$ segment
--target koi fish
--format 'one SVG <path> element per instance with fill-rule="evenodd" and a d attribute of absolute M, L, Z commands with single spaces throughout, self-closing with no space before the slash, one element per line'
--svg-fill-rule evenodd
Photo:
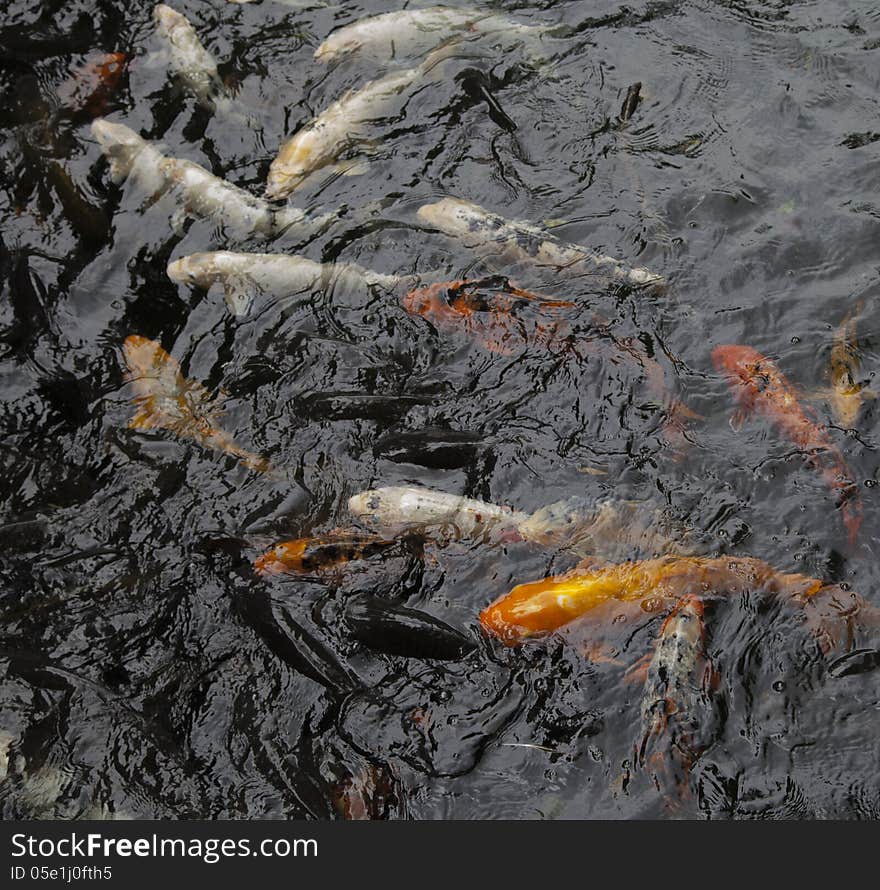
<path fill-rule="evenodd" d="M 389 60 L 400 54 L 409 54 L 412 48 L 433 39 L 434 44 L 462 32 L 478 35 L 493 33 L 509 33 L 524 37 L 553 34 L 560 26 L 524 24 L 506 16 L 472 8 L 455 8 L 435 6 L 421 9 L 408 9 L 371 16 L 335 30 L 316 49 L 314 58 L 321 62 L 334 61 L 355 51 L 366 51 Z"/>
<path fill-rule="evenodd" d="M 488 278 L 441 282 L 412 290 L 403 297 L 403 306 L 409 314 L 425 317 L 437 326 L 449 330 L 463 330 L 472 336 L 487 350 L 494 353 L 509 355 L 526 345 L 534 343 L 554 352 L 574 347 L 570 340 L 571 329 L 564 319 L 553 319 L 529 321 L 515 315 L 512 311 L 516 301 L 528 301 L 539 309 L 573 308 L 576 304 L 566 301 L 548 299 L 518 288 L 501 275 Z"/>
<path fill-rule="evenodd" d="M 601 342 L 582 335 L 577 338 L 567 319 L 549 314 L 556 309 L 574 309 L 577 305 L 569 301 L 552 299 L 523 290 L 501 275 L 486 278 L 441 282 L 414 289 L 403 297 L 403 306 L 408 313 L 426 318 L 439 328 L 463 332 L 471 336 L 487 351 L 508 356 L 527 346 L 543 348 L 552 353 L 564 353 L 583 358 L 585 354 L 600 351 L 606 342 L 614 347 L 613 361 L 623 360 L 641 369 L 649 393 L 660 402 L 665 412 L 664 435 L 671 445 L 680 450 L 685 446 L 684 428 L 686 419 L 703 419 L 671 394 L 663 368 L 658 361 L 649 355 L 645 345 L 635 338 L 612 337 L 604 323 L 596 324 L 595 329 L 605 328 Z M 513 312 L 518 301 L 542 314 L 536 318 Z"/>
<path fill-rule="evenodd" d="M 90 54 L 82 64 L 74 70 L 73 74 L 58 90 L 59 99 L 71 111 L 80 111 L 91 117 L 101 116 L 105 112 L 108 101 L 118 88 L 126 69 L 127 57 L 124 52 Z"/>
<path fill-rule="evenodd" d="M 346 776 L 334 786 L 333 794 L 334 806 L 341 818 L 345 820 L 387 820 L 399 805 L 401 794 L 396 788 L 393 776 L 387 767 L 381 768 L 373 764 L 368 764 L 354 773 Z"/>
<path fill-rule="evenodd" d="M 665 620 L 660 630 L 653 655 L 647 667 L 641 710 L 641 736 L 636 748 L 635 762 L 642 767 L 649 761 L 661 776 L 669 776 L 674 765 L 681 773 L 677 778 L 680 784 L 686 779 L 699 756 L 710 745 L 710 737 L 717 728 L 715 711 L 710 700 L 714 676 L 706 648 L 703 604 L 699 596 L 689 595 L 681 600 Z M 660 747 L 661 739 L 667 743 Z"/>
<path fill-rule="evenodd" d="M 208 289 L 217 282 L 223 286 L 226 303 L 236 317 L 248 314 L 255 291 L 280 295 L 313 290 L 317 288 L 328 289 L 337 284 L 359 288 L 377 287 L 392 288 L 400 282 L 399 276 L 384 275 L 364 269 L 354 264 L 337 263 L 331 264 L 318 263 L 299 256 L 216 251 L 192 254 L 173 261 L 167 266 L 167 275 L 175 282 Z"/>
<path fill-rule="evenodd" d="M 859 493 L 843 455 L 826 432 L 799 402 L 797 392 L 772 361 L 748 346 L 724 345 L 714 348 L 712 355 L 716 368 L 726 375 L 740 406 L 733 423 L 737 424 L 750 412 L 758 410 L 776 424 L 799 449 L 810 454 L 811 461 L 821 472 L 828 486 L 837 497 L 844 524 L 848 530 L 850 543 L 854 543 L 862 520 L 862 505 Z"/>
<path fill-rule="evenodd" d="M 834 416 L 840 425 L 850 429 L 855 425 L 863 401 L 867 398 L 877 397 L 875 393 L 869 390 L 857 380 L 861 367 L 859 351 L 856 345 L 856 321 L 850 312 L 844 319 L 834 336 L 829 369 L 831 388 L 824 394 L 829 399 Z"/>
<path fill-rule="evenodd" d="M 304 574 L 320 573 L 337 567 L 348 562 L 367 559 L 401 545 L 401 541 L 376 538 L 339 537 L 335 538 L 305 538 L 287 541 L 275 545 L 256 559 L 254 563 L 255 572 L 263 576 L 268 576 L 287 573 Z"/>
<path fill-rule="evenodd" d="M 742 557 L 670 557 L 604 566 L 590 565 L 565 574 L 519 585 L 495 601 L 480 614 L 480 621 L 484 628 L 508 645 L 513 645 L 525 639 L 548 634 L 584 615 L 608 600 L 617 599 L 626 602 L 641 601 L 644 607 L 665 599 L 679 600 L 695 589 L 720 595 L 736 595 L 752 590 L 765 590 L 803 599 L 813 596 L 827 587 L 823 581 L 801 575 L 780 573 L 761 560 Z"/>
<path fill-rule="evenodd" d="M 700 546 L 692 531 L 649 502 L 607 498 L 593 503 L 586 503 L 580 499 L 565 500 L 539 509 L 517 524 L 517 529 L 523 540 L 547 547 L 554 546 L 580 556 L 616 562 L 633 557 L 635 553 L 646 558 L 675 555 L 682 556 L 695 555 Z"/>
<path fill-rule="evenodd" d="M 166 45 L 171 71 L 196 97 L 202 104 L 214 110 L 230 107 L 230 99 L 219 75 L 217 63 L 200 41 L 193 26 L 185 16 L 163 4 L 158 4 L 154 10 L 154 19 L 157 33 Z"/>
<path fill-rule="evenodd" d="M 403 532 L 430 529 L 452 531 L 454 536 L 469 539 L 478 538 L 497 533 L 515 533 L 518 525 L 528 520 L 528 514 L 512 510 L 512 508 L 425 488 L 409 487 L 384 487 L 355 494 L 348 501 L 349 512 L 364 526 L 381 534 L 399 534 Z"/>
<path fill-rule="evenodd" d="M 436 64 L 447 56 L 449 48 L 442 48 L 428 56 L 421 65 L 406 70 L 394 72 L 347 93 L 314 118 L 284 143 L 270 166 L 265 194 L 268 200 L 285 198 L 310 174 L 336 161 L 343 152 L 355 146 L 364 146 L 370 138 L 373 122 L 384 114 L 390 102 L 420 81 Z"/>
<path fill-rule="evenodd" d="M 213 425 L 221 413 L 205 388 L 198 383 L 184 377 L 177 361 L 156 342 L 137 335 L 130 335 L 123 343 L 123 354 L 128 370 L 128 379 L 134 388 L 137 412 L 128 425 L 133 429 L 165 429 L 182 438 L 192 439 L 204 447 L 222 451 L 234 457 L 251 470 L 262 473 L 271 469 L 267 459 L 238 447 L 228 433 Z"/>
<path fill-rule="evenodd" d="M 268 236 L 282 232 L 293 226 L 306 226 L 319 220 L 309 220 L 303 211 L 292 207 L 276 210 L 262 200 L 214 175 L 195 163 L 185 160 L 167 157 L 126 126 L 99 118 L 92 123 L 92 131 L 109 161 L 113 178 L 118 182 L 130 179 L 152 200 L 166 192 L 172 193 L 180 200 L 182 213 L 192 217 L 206 219 L 223 226 L 238 237 L 244 238 L 257 233 Z"/>
<path fill-rule="evenodd" d="M 631 554 L 633 549 L 653 555 L 686 555 L 696 546 L 687 530 L 678 526 L 653 507 L 639 502 L 610 499 L 589 503 L 575 499 L 553 503 L 530 513 L 491 503 L 420 487 L 386 487 L 359 493 L 348 499 L 349 512 L 364 526 L 376 534 L 392 536 L 405 532 L 430 534 L 434 541 L 443 541 L 450 537 L 469 540 L 493 538 L 510 541 L 520 540 L 546 547 L 556 546 L 582 556 L 593 555 L 603 559 L 615 559 Z"/>
<path fill-rule="evenodd" d="M 413 658 L 437 660 L 459 660 L 476 649 L 476 642 L 464 633 L 427 613 L 405 607 L 371 595 L 361 595 L 348 600 L 345 611 L 345 621 L 354 638 L 370 648 L 387 654 Z"/>
<path fill-rule="evenodd" d="M 540 228 L 522 221 L 508 220 L 473 203 L 452 197 L 446 197 L 436 202 L 422 205 L 416 213 L 420 221 L 471 248 L 488 251 L 509 261 L 532 263 L 538 265 L 566 268 L 581 264 L 609 278 L 637 287 L 663 285 L 662 277 L 644 268 L 626 266 L 616 259 L 594 252 L 583 246 L 565 242 Z"/>

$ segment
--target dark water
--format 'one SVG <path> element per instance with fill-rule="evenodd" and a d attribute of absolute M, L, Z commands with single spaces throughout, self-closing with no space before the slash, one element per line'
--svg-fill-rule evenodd
<path fill-rule="evenodd" d="M 643 688 L 625 673 L 651 646 L 662 617 L 648 615 L 620 641 L 620 659 L 593 663 L 565 636 L 506 651 L 480 634 L 476 613 L 515 584 L 568 566 L 565 556 L 520 544 L 489 547 L 463 543 L 371 560 L 330 581 L 257 578 L 250 561 L 267 543 L 344 526 L 347 497 L 374 485 L 421 484 L 530 509 L 570 496 L 649 499 L 706 532 L 713 547 L 850 585 L 878 605 L 878 406 L 867 399 L 853 429 L 829 428 L 860 485 L 866 515 L 857 546 L 850 549 L 832 496 L 818 472 L 764 419 L 732 431 L 730 392 L 709 358 L 715 344 L 745 343 L 770 356 L 805 394 L 825 386 L 834 330 L 858 303 L 864 380 L 879 371 L 880 12 L 875 2 L 557 2 L 493 4 L 531 22 L 582 24 L 575 36 L 526 47 L 501 38 L 475 41 L 392 120 L 376 122 L 377 153 L 366 176 L 313 179 L 294 196 L 302 208 L 346 208 L 341 219 L 300 251 L 312 259 L 353 261 L 380 272 L 439 272 L 445 279 L 488 272 L 471 250 L 418 228 L 413 211 L 426 199 L 449 193 L 513 217 L 555 223 L 557 234 L 665 274 L 672 283 L 666 295 L 603 291 L 575 277 L 516 269 L 516 281 L 578 302 L 651 350 L 694 413 L 680 449 L 664 438 L 664 410 L 645 390 L 639 371 L 602 353 L 579 359 L 534 348 L 503 356 L 403 312 L 398 297 L 339 292 L 264 304 L 244 321 L 231 318 L 220 295 L 180 290 L 163 272 L 170 258 L 231 243 L 203 222 L 175 232 L 167 200 L 144 208 L 141 194 L 112 184 L 84 116 L 64 111 L 57 92 L 89 51 L 129 53 L 130 71 L 105 108 L 107 115 L 258 195 L 281 139 L 346 90 L 377 75 L 376 62 L 355 56 L 328 70 L 312 61 L 313 47 L 336 26 L 396 5 L 376 2 L 301 10 L 276 3 L 179 2 L 256 123 L 249 129 L 210 115 L 156 66 L 151 2 L 8 2 L 0 28 L 3 134 L 0 329 L 0 616 L 0 727 L 10 745 L 8 775 L 0 786 L 3 816 L 332 817 L 359 809 L 386 818 L 876 817 L 880 816 L 879 673 L 829 672 L 793 612 L 766 595 L 730 599 L 711 610 L 708 647 L 721 677 L 715 731 L 679 801 L 630 768 Z M 224 427 L 283 469 L 287 479 L 262 476 L 193 443 L 127 428 L 132 411 L 119 348 L 134 333 L 159 340 L 196 380 L 227 393 Z M 467 630 L 479 646 L 462 660 L 444 662 L 375 654 L 351 637 L 341 618 L 348 597 L 365 593 L 394 598 Z M 627 87 L 640 80 L 643 98 L 626 127 L 615 124 Z M 486 82 L 515 130 L 472 88 Z M 321 394 L 359 395 L 322 414 Z"/>

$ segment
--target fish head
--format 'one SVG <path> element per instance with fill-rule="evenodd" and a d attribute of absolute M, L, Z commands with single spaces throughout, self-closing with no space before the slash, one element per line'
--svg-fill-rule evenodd
<path fill-rule="evenodd" d="M 270 200 L 281 199 L 290 194 L 312 171 L 320 166 L 322 153 L 319 136 L 313 129 L 303 129 L 284 144 L 269 169 L 265 197 Z"/>
<path fill-rule="evenodd" d="M 348 503 L 349 512 L 354 516 L 370 525 L 383 524 L 398 518 L 395 514 L 395 505 L 400 501 L 400 490 L 393 488 L 384 488 L 364 491 L 350 497 Z"/>
<path fill-rule="evenodd" d="M 214 280 L 216 276 L 216 266 L 214 255 L 205 253 L 194 253 L 180 258 L 168 264 L 166 271 L 169 278 L 179 284 L 209 286 Z"/>
<path fill-rule="evenodd" d="M 402 305 L 407 313 L 429 318 L 437 315 L 443 302 L 439 292 L 442 285 L 431 285 L 426 287 L 413 289 L 402 298 Z"/>
<path fill-rule="evenodd" d="M 186 18 L 181 14 L 172 9 L 168 6 L 163 4 L 158 4 L 154 10 L 154 20 L 158 31 L 163 38 L 173 41 L 175 30 L 182 27 L 189 30 L 190 26 Z"/>
<path fill-rule="evenodd" d="M 257 573 L 265 577 L 290 572 L 304 572 L 303 558 L 308 541 L 304 540 L 293 540 L 280 543 L 271 548 L 260 556 L 254 562 L 254 568 Z"/>
<path fill-rule="evenodd" d="M 316 48 L 314 55 L 314 59 L 319 62 L 328 63 L 336 60 L 344 55 L 355 51 L 360 48 L 362 42 L 356 38 L 350 35 L 344 36 L 337 36 L 331 35 Z"/>
<path fill-rule="evenodd" d="M 712 353 L 713 362 L 717 370 L 731 378 L 747 383 L 753 379 L 759 367 L 770 364 L 763 356 L 751 347 L 733 344 L 717 346 Z"/>
<path fill-rule="evenodd" d="M 131 376 L 140 378 L 154 376 L 170 357 L 166 351 L 156 342 L 140 335 L 129 335 L 123 343 L 123 355 Z"/>
<path fill-rule="evenodd" d="M 92 122 L 91 129 L 93 134 L 110 163 L 112 176 L 117 179 L 125 178 L 131 171 L 137 158 L 145 148 L 147 143 L 136 133 L 125 125 L 111 122 L 103 118 L 98 118 Z"/>
<path fill-rule="evenodd" d="M 467 202 L 456 198 L 447 197 L 433 203 L 422 205 L 417 212 L 417 218 L 423 223 L 444 232 L 451 233 L 459 232 L 464 233 L 473 230 L 472 220 L 473 216 L 472 210 L 473 206 Z"/>

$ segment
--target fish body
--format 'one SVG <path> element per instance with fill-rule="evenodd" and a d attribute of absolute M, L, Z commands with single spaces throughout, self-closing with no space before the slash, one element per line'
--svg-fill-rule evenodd
<path fill-rule="evenodd" d="M 293 207 L 276 210 L 262 200 L 214 175 L 191 161 L 167 157 L 126 126 L 97 118 L 92 125 L 92 131 L 109 161 L 113 177 L 118 181 L 131 179 L 152 199 L 168 191 L 179 198 L 183 211 L 190 216 L 210 220 L 227 228 L 230 232 L 242 237 L 257 233 L 268 236 L 306 221 L 305 212 Z"/>
<path fill-rule="evenodd" d="M 536 226 L 522 221 L 508 220 L 471 202 L 447 196 L 436 202 L 422 205 L 416 213 L 420 221 L 471 248 L 492 251 L 508 260 L 558 268 L 582 265 L 614 280 L 622 281 L 632 286 L 657 286 L 663 283 L 662 277 L 644 268 L 628 267 L 614 258 L 593 252 L 583 246 L 564 242 Z"/>
<path fill-rule="evenodd" d="M 228 96 L 219 75 L 216 62 L 200 41 L 193 26 L 186 17 L 164 4 L 158 4 L 153 11 L 157 32 L 167 47 L 171 70 L 192 93 L 203 103 L 211 107 L 228 102 Z"/>
<path fill-rule="evenodd" d="M 58 90 L 59 98 L 65 107 L 74 112 L 82 112 L 89 117 L 96 117 L 103 114 L 110 98 L 118 88 L 126 69 L 127 57 L 124 52 L 90 54 L 82 64 L 76 68 L 71 76 Z"/>
<path fill-rule="evenodd" d="M 835 333 L 830 362 L 830 372 L 831 388 L 829 399 L 835 417 L 842 426 L 850 428 L 855 425 L 863 401 L 867 394 L 864 385 L 857 381 L 861 366 L 858 350 L 855 345 L 856 335 L 856 324 L 851 312 L 845 318 Z"/>
<path fill-rule="evenodd" d="M 137 335 L 131 335 L 123 343 L 123 354 L 128 370 L 128 379 L 134 389 L 137 411 L 129 426 L 134 429 L 160 429 L 169 430 L 179 437 L 194 440 L 204 447 L 216 449 L 235 457 L 248 468 L 257 472 L 268 472 L 270 464 L 262 457 L 240 448 L 225 431 L 214 425 L 219 412 L 206 389 L 197 382 L 185 379 L 177 361 L 156 342 Z"/>
<path fill-rule="evenodd" d="M 581 556 L 616 562 L 637 556 L 648 558 L 675 555 L 683 556 L 694 555 L 699 548 L 698 542 L 687 528 L 650 503 L 612 498 L 607 498 L 589 503 L 581 499 L 570 499 L 547 505 L 531 514 L 517 525 L 517 530 L 524 540 L 546 547 L 554 546 Z"/>
<path fill-rule="evenodd" d="M 433 469 L 459 469 L 472 466 L 485 446 L 483 437 L 477 433 L 439 427 L 424 427 L 416 431 L 391 430 L 374 440 L 373 453 L 375 457 L 401 464 L 412 464 Z"/>
<path fill-rule="evenodd" d="M 553 310 L 574 307 L 572 302 L 548 299 L 522 290 L 499 275 L 492 278 L 441 282 L 414 289 L 403 297 L 403 306 L 409 314 L 424 317 L 440 329 L 464 332 L 474 337 L 481 346 L 491 352 L 506 355 L 533 344 L 555 352 L 564 351 L 570 344 L 571 329 L 565 319 L 552 316 Z M 537 318 L 514 313 L 517 302 L 524 303 L 539 313 Z"/>
<path fill-rule="evenodd" d="M 457 660 L 472 652 L 476 647 L 475 641 L 461 631 L 427 613 L 412 609 L 369 595 L 353 597 L 347 604 L 345 611 L 345 621 L 353 637 L 372 649 L 391 655 L 424 659 Z"/>
<path fill-rule="evenodd" d="M 409 9 L 375 15 L 335 30 L 317 48 L 314 55 L 317 61 L 333 61 L 356 51 L 363 51 L 389 60 L 400 54 L 409 54 L 411 48 L 431 42 L 435 44 L 456 34 L 478 36 L 495 33 L 504 33 L 521 37 L 540 36 L 554 31 L 558 26 L 532 25 L 479 8 L 434 6 L 420 9 Z"/>
<path fill-rule="evenodd" d="M 378 274 L 354 264 L 337 263 L 331 264 L 318 263 L 299 256 L 276 254 L 239 253 L 228 251 L 216 251 L 188 255 L 170 263 L 167 268 L 167 275 L 177 283 L 208 289 L 215 284 L 222 285 L 229 308 L 236 315 L 247 315 L 254 291 L 282 295 L 312 290 L 317 288 L 328 289 L 338 284 L 360 288 L 377 286 L 391 289 L 401 280 L 396 276 Z"/>
<path fill-rule="evenodd" d="M 862 519 L 862 505 L 858 490 L 843 455 L 831 439 L 827 431 L 800 402 L 797 392 L 773 362 L 750 347 L 737 345 L 725 345 L 714 348 L 712 356 L 717 369 L 726 375 L 740 407 L 739 416 L 745 416 L 757 410 L 770 420 L 801 450 L 809 454 L 812 462 L 821 472 L 829 488 L 835 493 L 844 523 L 849 533 L 850 542 L 854 544 Z"/>
<path fill-rule="evenodd" d="M 365 144 L 373 132 L 373 122 L 384 114 L 390 102 L 418 82 L 446 53 L 440 50 L 440 55 L 432 54 L 419 66 L 388 74 L 342 96 L 283 143 L 276 158 L 272 161 L 267 179 L 266 198 L 277 199 L 286 197 L 310 174 L 333 163 L 346 151 Z"/>
<path fill-rule="evenodd" d="M 340 537 L 336 538 L 302 538 L 279 543 L 258 557 L 254 563 L 255 572 L 264 576 L 283 574 L 315 574 L 334 569 L 351 561 L 367 559 L 401 545 L 399 541 L 372 537 Z"/>
<path fill-rule="evenodd" d="M 674 770 L 680 771 L 676 777 L 680 786 L 685 782 L 695 762 L 707 747 L 717 727 L 715 710 L 712 706 L 711 689 L 713 674 L 706 646 L 703 604 L 699 596 L 690 595 L 681 600 L 663 622 L 647 671 L 641 708 L 641 736 L 636 748 L 636 763 L 640 765 L 650 762 L 659 775 L 671 778 Z"/>
<path fill-rule="evenodd" d="M 398 534 L 405 531 L 419 531 L 439 533 L 443 535 L 451 533 L 452 537 L 469 539 L 515 530 L 518 524 L 526 520 L 528 515 L 507 507 L 430 489 L 414 487 L 385 487 L 359 493 L 350 498 L 348 504 L 349 511 L 364 526 L 380 534 Z"/>
<path fill-rule="evenodd" d="M 717 595 L 736 595 L 752 590 L 766 590 L 803 598 L 813 596 L 825 587 L 822 581 L 801 575 L 779 573 L 766 563 L 752 558 L 734 557 L 709 558 L 672 556 L 605 566 L 593 566 L 561 575 L 519 585 L 486 608 L 479 617 L 483 627 L 509 645 L 554 631 L 612 599 L 628 602 L 641 602 L 646 606 L 655 601 L 669 599 L 678 600 L 694 591 Z"/>
<path fill-rule="evenodd" d="M 347 54 L 361 50 L 377 53 L 381 52 L 390 58 L 405 49 L 407 44 L 424 38 L 426 34 L 436 35 L 438 42 L 458 30 L 470 28 L 482 19 L 488 18 L 490 13 L 473 9 L 436 6 L 422 9 L 410 9 L 380 14 L 363 19 L 333 31 L 315 50 L 314 59 L 324 62 L 334 61 Z"/>

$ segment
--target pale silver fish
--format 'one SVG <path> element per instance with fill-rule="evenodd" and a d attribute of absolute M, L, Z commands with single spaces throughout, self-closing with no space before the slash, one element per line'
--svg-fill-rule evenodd
<path fill-rule="evenodd" d="M 214 108 L 229 106 L 229 98 L 219 75 L 216 62 L 200 41 L 193 26 L 186 17 L 164 4 L 159 4 L 153 9 L 157 32 L 167 46 L 170 69 L 181 81 L 202 103 Z"/>
<path fill-rule="evenodd" d="M 701 554 L 705 548 L 693 532 L 652 503 L 611 498 L 590 502 L 580 497 L 551 504 L 532 513 L 516 527 L 523 539 L 548 547 L 552 546 L 585 557 L 611 562 L 670 555 L 685 556 Z"/>
<path fill-rule="evenodd" d="M 303 127 L 282 145 L 276 158 L 271 164 L 267 180 L 266 198 L 275 199 L 286 197 L 310 174 L 333 163 L 343 152 L 366 144 L 375 131 L 373 123 L 386 112 L 391 102 L 422 79 L 435 65 L 449 54 L 449 48 L 444 47 L 427 57 L 421 65 L 405 70 L 394 72 L 371 82 L 359 89 L 350 91 Z"/>
<path fill-rule="evenodd" d="M 393 535 L 412 530 L 450 530 L 458 538 L 498 537 L 522 540 L 605 561 L 617 561 L 666 555 L 689 555 L 699 552 L 697 543 L 689 532 L 650 503 L 609 499 L 591 503 L 579 498 L 550 504 L 531 513 L 426 488 L 404 486 L 379 488 L 354 495 L 349 501 L 349 512 L 376 534 Z"/>
<path fill-rule="evenodd" d="M 635 286 L 658 286 L 663 284 L 663 277 L 644 268 L 627 266 L 615 258 L 593 252 L 583 246 L 562 241 L 541 228 L 526 222 L 506 219 L 473 203 L 453 197 L 446 197 L 436 202 L 422 205 L 417 212 L 420 221 L 469 247 L 490 251 L 508 261 L 523 262 L 558 268 L 580 266 L 591 268 L 602 274 Z"/>
<path fill-rule="evenodd" d="M 364 288 L 376 286 L 391 289 L 401 280 L 396 276 L 376 273 L 354 264 L 341 263 L 323 264 L 299 256 L 218 251 L 191 254 L 171 262 L 167 268 L 167 273 L 174 282 L 208 289 L 216 283 L 223 286 L 226 303 L 235 315 L 242 316 L 248 314 L 255 292 L 283 295 L 321 288 L 328 289 L 336 285 Z"/>
<path fill-rule="evenodd" d="M 366 51 L 389 59 L 399 54 L 408 55 L 412 48 L 434 45 L 458 33 L 469 32 L 476 36 L 498 32 L 526 37 L 552 33 L 559 26 L 531 25 L 487 10 L 470 7 L 457 7 L 433 6 L 420 9 L 408 9 L 385 13 L 365 18 L 333 31 L 317 48 L 314 55 L 317 61 L 330 61 L 355 51 Z"/>
<path fill-rule="evenodd" d="M 443 537 L 473 539 L 506 532 L 516 532 L 517 526 L 528 518 L 527 514 L 515 511 L 508 507 L 425 488 L 400 486 L 379 488 L 362 492 L 351 497 L 348 503 L 349 511 L 365 526 L 376 532 L 396 534 L 417 530 L 438 532 Z"/>
<path fill-rule="evenodd" d="M 339 8 L 339 4 L 333 4 L 329 3 L 324 0 L 274 0 L 275 3 L 298 10 L 323 9 L 334 9 Z M 254 0 L 227 0 L 227 2 L 237 5 L 245 5 L 254 2 Z"/>
<path fill-rule="evenodd" d="M 174 194 L 180 201 L 180 209 L 183 214 L 212 221 L 223 226 L 229 233 L 242 238 L 257 233 L 267 236 L 285 231 L 292 226 L 311 228 L 323 220 L 311 220 L 301 209 L 290 207 L 276 210 L 263 200 L 219 178 L 193 162 L 167 157 L 126 126 L 98 118 L 92 124 L 92 131 L 109 161 L 113 177 L 118 181 L 132 178 L 151 200 L 166 192 Z"/>

